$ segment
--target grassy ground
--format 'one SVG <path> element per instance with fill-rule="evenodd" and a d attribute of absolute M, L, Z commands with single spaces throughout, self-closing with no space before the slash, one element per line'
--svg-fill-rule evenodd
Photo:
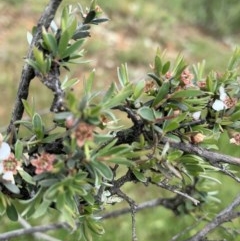
<path fill-rule="evenodd" d="M 173 60 L 180 52 L 184 55 L 188 63 L 192 64 L 206 59 L 208 64 L 208 71 L 213 68 L 219 71 L 226 65 L 235 41 L 239 40 L 238 35 L 219 37 L 209 34 L 202 27 L 198 28 L 190 22 L 193 12 L 189 13 L 183 8 L 182 1 L 174 1 L 154 0 L 150 1 L 138 0 L 129 1 L 125 0 L 120 1 L 114 0 L 110 1 L 98 0 L 100 4 L 110 19 L 108 23 L 101 26 L 97 26 L 92 29 L 92 36 L 86 44 L 86 59 L 91 59 L 92 63 L 76 67 L 74 75 L 82 80 L 94 67 L 96 71 L 96 88 L 100 89 L 117 79 L 116 68 L 127 61 L 131 78 L 135 80 L 146 78 L 146 73 L 150 71 L 149 65 L 152 61 L 157 47 L 167 51 L 167 56 Z M 30 31 L 32 27 L 36 22 L 47 0 L 0 0 L 0 99 L 0 123 L 3 131 L 9 120 L 21 73 L 21 70 L 27 50 L 26 31 Z M 195 220 L 190 216 L 175 216 L 170 212 L 160 207 L 156 209 L 150 209 L 139 213 L 137 221 L 139 240 L 168 240 L 183 228 L 188 226 Z M 106 229 L 106 236 L 100 239 L 96 237 L 95 240 L 130 240 L 130 216 L 124 216 L 104 222 Z M 33 79 L 30 98 L 34 98 L 37 109 L 42 110 L 48 108 L 51 100 L 45 87 L 40 84 L 38 80 Z M 149 190 L 145 187 L 129 185 L 126 189 L 139 201 L 148 200 L 155 196 L 162 197 L 165 193 L 158 190 Z M 224 198 L 222 204 L 216 208 L 220 209 L 229 202 L 239 190 L 235 188 L 221 190 L 221 184 L 214 188 L 222 191 L 220 196 Z M 227 177 L 221 181 L 230 185 L 234 185 Z M 220 230 L 217 236 L 212 237 L 220 240 L 223 230 Z M 72 236 L 62 236 L 63 240 L 73 240 Z M 75 2 L 75 0 L 65 0 L 64 4 Z M 77 88 L 81 91 L 82 86 L 81 81 Z M 90 1 L 79 1 L 84 5 Z M 6 231 L 5 227 L 1 227 L 0 231 Z M 234 227 L 240 223 L 233 223 Z M 116 209 L 115 205 L 109 208 Z M 50 220 L 41 220 L 46 223 Z M 138 188 L 138 192 L 133 191 Z"/>

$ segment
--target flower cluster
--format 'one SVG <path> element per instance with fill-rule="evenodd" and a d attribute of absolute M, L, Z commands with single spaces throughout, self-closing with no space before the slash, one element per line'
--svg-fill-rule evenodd
<path fill-rule="evenodd" d="M 194 75 L 186 68 L 181 74 L 180 78 L 183 84 L 188 87 L 188 86 L 192 86 L 192 81 L 194 77 Z"/>
<path fill-rule="evenodd" d="M 75 128 L 74 136 L 79 147 L 82 147 L 88 139 L 89 141 L 93 140 L 94 136 L 93 135 L 94 126 L 91 125 L 84 122 L 80 122 L 82 123 L 79 123 L 76 129 Z"/>
<path fill-rule="evenodd" d="M 44 152 L 40 155 L 39 155 L 34 159 L 31 160 L 31 164 L 36 167 L 35 173 L 38 174 L 40 174 L 44 172 L 48 172 L 52 171 L 53 167 L 53 163 L 55 159 L 55 155 Z"/>

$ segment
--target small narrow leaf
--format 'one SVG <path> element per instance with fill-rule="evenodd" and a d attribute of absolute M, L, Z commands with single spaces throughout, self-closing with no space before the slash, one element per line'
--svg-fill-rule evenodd
<path fill-rule="evenodd" d="M 34 114 L 34 107 L 31 107 L 27 101 L 28 100 L 22 99 L 22 104 L 23 102 L 24 109 L 29 116 L 30 117 L 32 118 Z"/>
<path fill-rule="evenodd" d="M 18 160 L 20 160 L 22 156 L 23 152 L 23 142 L 18 139 L 16 143 L 15 144 L 15 158 Z"/>
<path fill-rule="evenodd" d="M 38 113 L 35 113 L 32 120 L 33 130 L 36 135 L 39 138 L 37 139 L 42 139 L 44 135 L 44 127 L 41 117 Z"/>
<path fill-rule="evenodd" d="M 143 175 L 145 174 L 135 169 L 132 170 L 132 171 L 136 178 L 141 182 L 146 182 L 147 180 L 147 178 Z"/>
<path fill-rule="evenodd" d="M 73 54 L 77 51 L 78 51 L 78 50 L 83 43 L 84 41 L 85 40 L 81 39 L 79 40 L 74 43 L 69 47 L 64 51 L 66 52 L 63 52 L 61 56 L 63 59 Z"/>
<path fill-rule="evenodd" d="M 78 78 L 74 78 L 69 80 L 68 80 L 62 83 L 61 86 L 62 90 L 70 89 L 79 82 L 79 79 Z"/>
<path fill-rule="evenodd" d="M 58 51 L 60 58 L 63 58 L 64 54 L 66 50 L 70 39 L 69 34 L 67 30 L 67 28 L 62 34 L 60 38 L 59 44 L 58 47 Z"/>
<path fill-rule="evenodd" d="M 162 74 L 165 75 L 169 70 L 171 64 L 170 61 L 167 61 L 164 65 L 162 69 Z"/>
<path fill-rule="evenodd" d="M 91 163 L 93 167 L 94 168 L 95 168 L 98 173 L 102 176 L 108 180 L 112 180 L 113 176 L 112 169 L 111 171 L 110 167 L 103 163 L 99 161 L 92 161 Z"/>
<path fill-rule="evenodd" d="M 166 81 L 168 82 L 164 82 L 163 84 L 159 89 L 159 91 L 153 102 L 152 107 L 153 107 L 159 104 L 169 93 L 170 86 L 170 82 Z"/>
<path fill-rule="evenodd" d="M 33 181 L 32 177 L 33 176 L 31 176 L 26 172 L 23 170 L 18 170 L 18 172 L 23 179 L 28 183 L 33 185 L 37 184 Z"/>
<path fill-rule="evenodd" d="M 14 205 L 12 203 L 8 206 L 7 207 L 6 211 L 8 218 L 12 221 L 18 221 L 18 213 Z"/>
<path fill-rule="evenodd" d="M 90 74 L 88 78 L 85 82 L 85 84 L 84 88 L 85 94 L 90 94 L 92 90 L 93 83 L 95 75 L 95 70 L 93 70 Z"/>
<path fill-rule="evenodd" d="M 184 90 L 180 90 L 176 92 L 173 95 L 172 93 L 171 99 L 174 98 L 181 98 L 196 97 L 204 94 L 204 92 L 200 90 L 196 89 L 189 89 L 191 88 Z"/>
<path fill-rule="evenodd" d="M 129 82 L 128 72 L 127 68 L 127 64 L 123 64 L 125 65 L 121 65 L 121 67 L 117 69 L 118 79 L 122 87 L 126 86 Z"/>

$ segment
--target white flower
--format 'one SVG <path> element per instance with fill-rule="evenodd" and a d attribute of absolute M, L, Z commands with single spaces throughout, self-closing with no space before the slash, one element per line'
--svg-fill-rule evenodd
<path fill-rule="evenodd" d="M 222 110 L 227 109 L 227 105 L 223 102 L 227 99 L 227 95 L 224 88 L 222 87 L 224 86 L 220 86 L 219 89 L 219 91 L 220 99 L 215 100 L 212 106 L 213 109 L 217 111 L 221 111 Z"/>

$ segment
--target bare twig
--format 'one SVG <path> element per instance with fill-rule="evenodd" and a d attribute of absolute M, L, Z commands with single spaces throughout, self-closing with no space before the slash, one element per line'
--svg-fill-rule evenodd
<path fill-rule="evenodd" d="M 188 153 L 196 154 L 204 158 L 210 162 L 211 164 L 218 163 L 224 163 L 236 165 L 240 166 L 240 158 L 238 158 L 226 155 L 211 151 L 209 151 L 199 146 L 193 145 L 189 143 L 178 142 L 174 142 L 168 138 L 164 137 L 162 137 L 161 142 L 166 143 L 167 141 L 170 145 L 170 146 L 181 150 Z"/>
<path fill-rule="evenodd" d="M 58 239 L 57 239 L 42 233 L 36 232 L 37 233 L 33 233 L 33 236 L 38 239 L 41 239 L 47 241 L 62 241 Z M 26 229 L 32 228 L 32 226 L 24 219 L 20 216 L 19 215 L 18 222 Z"/>
<path fill-rule="evenodd" d="M 25 63 L 23 68 L 19 86 L 18 89 L 17 95 L 14 106 L 11 119 L 7 131 L 8 134 L 12 133 L 13 135 L 14 127 L 14 122 L 21 119 L 24 111 L 24 107 L 22 101 L 22 99 L 27 99 L 29 91 L 29 88 L 31 80 L 35 77 L 34 71 L 33 69 L 29 64 Z M 26 58 L 31 59 L 33 58 L 33 50 L 34 46 L 38 45 L 39 40 L 41 39 L 42 33 L 42 29 L 43 25 L 47 30 L 52 21 L 59 6 L 62 1 L 63 0 L 51 0 L 48 5 L 45 9 L 43 13 L 38 22 L 36 32 L 33 37 L 33 39 L 28 51 L 27 56 Z M 13 141 L 14 143 L 14 138 Z"/>
<path fill-rule="evenodd" d="M 161 205 L 165 206 L 165 205 L 170 199 L 163 198 L 160 198 L 156 199 L 144 202 L 138 205 L 136 205 L 136 211 L 140 211 L 147 208 L 152 208 Z M 118 210 L 107 213 L 103 215 L 102 214 L 102 219 L 105 219 L 114 218 L 128 213 L 131 212 L 131 208 L 124 208 L 119 210 Z"/>
<path fill-rule="evenodd" d="M 69 228 L 69 225 L 65 222 L 60 222 L 62 223 L 58 223 L 52 224 L 44 225 L 28 228 L 26 228 L 15 230 L 0 234 L 0 240 L 5 240 L 16 237 L 23 235 L 36 233 L 37 232 L 46 232 L 51 230 L 62 229 L 62 228 L 67 229 Z"/>
<path fill-rule="evenodd" d="M 180 232 L 178 233 L 174 236 L 168 241 L 173 241 L 180 240 L 178 239 L 192 229 L 199 225 L 200 222 L 205 219 L 207 215 L 205 216 L 204 216 L 199 219 L 197 219 L 193 225 L 189 226 Z"/>
<path fill-rule="evenodd" d="M 138 239 L 136 233 L 136 211 L 137 205 L 136 207 L 135 201 L 128 196 L 119 189 L 117 192 L 117 195 L 122 198 L 129 204 L 130 208 L 131 215 L 132 219 L 132 241 L 138 241 Z"/>
<path fill-rule="evenodd" d="M 238 211 L 233 212 L 235 208 L 240 205 L 240 194 L 231 204 L 222 211 L 210 222 L 200 231 L 196 234 L 187 240 L 185 241 L 197 241 L 201 240 L 211 231 L 222 224 L 226 222 L 228 222 L 240 216 L 240 212 Z"/>
<path fill-rule="evenodd" d="M 161 182 L 157 183 L 156 184 L 156 185 L 162 188 L 177 194 L 186 198 L 187 199 L 188 199 L 194 203 L 194 205 L 197 205 L 201 202 L 196 199 L 192 197 L 186 193 L 180 192 L 182 191 L 177 190 L 174 188 L 168 185 Z"/>

